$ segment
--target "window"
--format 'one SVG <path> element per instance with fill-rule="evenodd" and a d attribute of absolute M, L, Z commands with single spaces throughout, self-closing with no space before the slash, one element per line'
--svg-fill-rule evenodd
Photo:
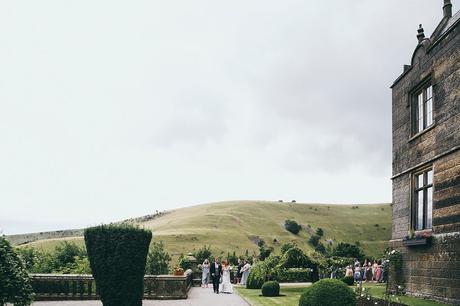
<path fill-rule="evenodd" d="M 413 203 L 414 203 L 412 211 L 413 211 L 413 221 L 414 229 L 417 230 L 432 229 L 432 217 L 433 195 L 433 170 L 429 169 L 422 172 L 419 172 L 414 175 L 414 199 Z"/>
<path fill-rule="evenodd" d="M 433 89 L 432 85 L 427 85 L 429 86 L 425 86 L 414 95 L 413 114 L 413 133 L 414 135 L 421 132 L 433 124 Z"/>

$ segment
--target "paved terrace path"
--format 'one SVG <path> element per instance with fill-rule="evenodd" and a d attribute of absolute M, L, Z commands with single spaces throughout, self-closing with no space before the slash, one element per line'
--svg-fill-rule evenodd
<path fill-rule="evenodd" d="M 189 291 L 188 299 L 178 300 L 143 300 L 143 306 L 168 306 L 172 305 L 183 306 L 214 306 L 218 305 L 233 306 L 248 306 L 249 304 L 242 299 L 235 291 L 233 294 L 214 294 L 212 288 L 204 288 L 194 287 Z M 102 306 L 102 302 L 98 301 L 52 301 L 48 302 L 34 302 L 32 306 Z"/>

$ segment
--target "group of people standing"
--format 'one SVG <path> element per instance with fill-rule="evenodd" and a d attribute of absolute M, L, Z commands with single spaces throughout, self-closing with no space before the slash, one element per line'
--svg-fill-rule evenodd
<path fill-rule="evenodd" d="M 214 293 L 219 294 L 219 292 L 226 293 L 230 294 L 233 293 L 233 286 L 231 280 L 231 274 L 232 268 L 228 261 L 229 260 L 224 260 L 220 263 L 218 257 L 214 258 L 214 262 L 210 263 L 206 258 L 202 264 L 202 286 L 207 288 L 210 280 L 212 281 Z M 240 260 L 239 258 L 236 274 L 234 278 L 235 284 L 245 285 L 248 277 L 251 266 L 246 260 Z"/>
<path fill-rule="evenodd" d="M 378 260 L 373 262 L 366 260 L 361 266 L 360 261 L 356 260 L 353 267 L 350 265 L 346 267 L 345 276 L 353 277 L 356 282 L 360 281 L 373 282 L 384 282 L 384 274 L 385 270 L 381 260 Z"/>

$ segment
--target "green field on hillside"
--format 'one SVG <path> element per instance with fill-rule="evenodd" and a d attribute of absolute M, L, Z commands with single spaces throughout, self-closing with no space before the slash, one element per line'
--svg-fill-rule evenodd
<path fill-rule="evenodd" d="M 250 254 L 258 251 L 257 241 L 262 238 L 268 246 L 274 247 L 275 253 L 279 253 L 280 246 L 284 243 L 295 240 L 303 250 L 310 251 L 314 249 L 308 244 L 309 237 L 319 228 L 324 229 L 323 243 L 327 245 L 326 240 L 332 239 L 334 245 L 340 242 L 360 243 L 368 256 L 379 256 L 388 245 L 391 231 L 391 209 L 390 204 L 346 205 L 309 204 L 253 201 L 239 201 L 206 204 L 174 210 L 160 217 L 136 223 L 153 231 L 155 240 L 163 240 L 168 251 L 175 257 L 182 253 L 192 252 L 200 248 L 204 245 L 210 245 L 215 254 L 224 254 L 235 251 L 237 255 L 244 255 L 247 249 Z M 27 244 L 23 244 L 46 250 L 54 248 L 60 241 L 71 240 L 83 245 L 83 237 L 68 237 L 64 238 L 42 239 Z M 284 230 L 284 223 L 286 219 L 296 220 L 303 227 L 298 236 Z"/>

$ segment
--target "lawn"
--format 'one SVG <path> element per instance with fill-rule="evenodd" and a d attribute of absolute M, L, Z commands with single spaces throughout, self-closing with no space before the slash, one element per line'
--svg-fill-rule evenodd
<path fill-rule="evenodd" d="M 250 305 L 257 306 L 270 306 L 274 305 L 297 306 L 300 296 L 306 287 L 281 287 L 280 294 L 285 296 L 275 297 L 265 297 L 261 296 L 261 290 L 255 289 L 248 289 L 240 287 L 236 287 L 238 293 L 250 303 Z M 410 306 L 444 306 L 447 304 L 406 296 L 399 296 L 399 301 Z M 383 298 L 385 290 L 385 284 L 363 284 L 363 287 L 368 289 L 369 294 L 377 298 Z"/>
<path fill-rule="evenodd" d="M 446 304 L 429 300 L 421 299 L 413 297 L 407 296 L 398 296 L 399 301 L 410 306 L 444 306 L 448 304 Z M 383 298 L 385 290 L 385 285 L 383 284 L 363 284 L 363 287 L 368 289 L 371 296 L 379 298 Z M 393 298 L 396 299 L 396 297 Z"/>
<path fill-rule="evenodd" d="M 300 296 L 306 287 L 281 287 L 280 294 L 285 296 L 273 297 L 266 297 L 260 296 L 262 290 L 254 289 L 248 289 L 240 287 L 237 287 L 237 292 L 251 304 L 249 305 L 260 306 L 282 305 L 285 306 L 298 306 Z"/>

